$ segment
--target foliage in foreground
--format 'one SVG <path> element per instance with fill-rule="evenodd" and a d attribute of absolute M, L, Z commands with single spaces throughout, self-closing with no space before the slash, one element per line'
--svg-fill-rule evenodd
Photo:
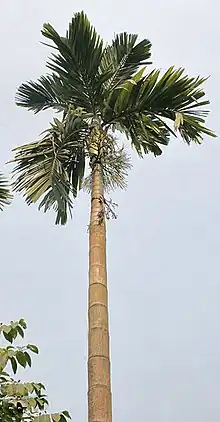
<path fill-rule="evenodd" d="M 26 323 L 23 318 L 16 322 L 11 321 L 10 325 L 0 324 L 0 335 L 2 339 L 7 341 L 8 345 L 1 345 L 0 350 L 0 421 L 9 422 L 66 422 L 71 417 L 66 410 L 60 413 L 50 414 L 46 412 L 48 404 L 45 387 L 42 383 L 32 382 L 28 382 L 24 383 L 16 379 L 10 373 L 16 374 L 18 367 L 26 368 L 27 366 L 31 367 L 32 361 L 31 353 L 38 354 L 38 349 L 35 345 L 31 344 L 23 346 L 14 346 L 13 344 L 18 336 L 24 338 L 24 331 L 27 327 Z"/>

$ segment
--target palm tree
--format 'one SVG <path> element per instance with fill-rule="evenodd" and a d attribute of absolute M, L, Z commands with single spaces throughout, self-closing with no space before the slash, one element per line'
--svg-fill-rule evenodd
<path fill-rule="evenodd" d="M 17 105 L 27 108 L 35 113 L 51 108 L 59 113 L 59 118 L 54 119 L 50 127 L 39 141 L 15 148 L 14 189 L 24 195 L 28 204 L 35 203 L 41 198 L 39 206 L 46 211 L 52 207 L 56 213 L 56 223 L 65 224 L 71 212 L 74 198 L 85 183 L 84 176 L 87 172 L 86 186 L 91 188 L 91 209 L 89 231 L 89 288 L 88 321 L 89 326 L 88 343 L 88 422 L 110 422 L 112 418 L 109 347 L 108 304 L 108 297 L 106 267 L 106 208 L 105 191 L 119 186 L 124 188 L 127 173 L 130 163 L 124 147 L 116 140 L 119 132 L 124 133 L 140 157 L 150 152 L 157 156 L 161 154 L 163 146 L 168 145 L 170 138 L 179 134 L 187 144 L 201 142 L 204 135 L 215 136 L 213 132 L 204 126 L 204 117 L 208 114 L 202 107 L 209 104 L 201 87 L 205 79 L 200 77 L 192 78 L 184 74 L 184 70 L 171 67 L 160 77 L 160 70 L 148 70 L 149 61 L 151 54 L 151 43 L 146 39 L 137 43 L 137 35 L 124 33 L 115 36 L 111 44 L 105 46 L 85 14 L 81 12 L 74 15 L 65 36 L 60 36 L 50 24 L 45 24 L 42 31 L 43 36 L 52 41 L 54 52 L 45 65 L 51 72 L 41 77 L 35 82 L 31 81 L 20 86 L 16 98 Z"/>
<path fill-rule="evenodd" d="M 7 181 L 2 174 L 1 172 L 0 175 L 0 211 L 2 211 L 5 205 L 9 205 L 11 201 L 12 197 L 10 190 L 8 186 L 8 182 Z"/>

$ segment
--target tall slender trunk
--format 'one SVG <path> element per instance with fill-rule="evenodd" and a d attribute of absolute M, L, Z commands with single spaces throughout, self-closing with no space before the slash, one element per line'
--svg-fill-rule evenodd
<path fill-rule="evenodd" d="M 112 422 L 112 417 L 111 391 L 110 370 L 109 339 L 108 310 L 107 271 L 106 266 L 106 230 L 104 210 L 104 203 L 102 177 L 99 164 L 97 164 L 93 170 L 92 181 L 91 204 L 91 211 L 89 233 L 89 292 L 88 315 L 88 411 L 88 422 Z"/>

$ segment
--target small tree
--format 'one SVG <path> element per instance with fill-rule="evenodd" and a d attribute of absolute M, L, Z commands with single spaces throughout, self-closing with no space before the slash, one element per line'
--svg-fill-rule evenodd
<path fill-rule="evenodd" d="M 30 382 L 23 383 L 19 380 L 15 380 L 9 373 L 10 365 L 13 373 L 15 375 L 19 366 L 26 368 L 26 366 L 31 367 L 32 360 L 30 353 L 38 354 L 38 350 L 37 346 L 30 344 L 23 346 L 12 346 L 14 340 L 19 336 L 24 337 L 24 331 L 27 327 L 26 323 L 23 318 L 16 322 L 11 321 L 10 325 L 0 324 L 0 334 L 10 345 L 0 347 L 0 421 L 11 422 L 66 422 L 71 417 L 67 411 L 62 411 L 61 413 L 51 414 L 45 412 L 48 404 L 45 387 L 42 383 Z"/>

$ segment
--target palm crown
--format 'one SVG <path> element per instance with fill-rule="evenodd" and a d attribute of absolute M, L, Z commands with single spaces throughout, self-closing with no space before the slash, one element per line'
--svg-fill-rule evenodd
<path fill-rule="evenodd" d="M 213 132 L 204 126 L 204 118 L 208 113 L 202 108 L 210 102 L 204 99 L 205 94 L 201 86 L 206 79 L 200 77 L 192 78 L 184 75 L 184 69 L 175 69 L 171 66 L 161 77 L 159 70 L 147 71 L 151 54 L 151 42 L 146 39 L 137 43 L 137 35 L 124 33 L 117 35 L 110 45 L 105 46 L 86 16 L 83 12 L 74 15 L 64 38 L 60 36 L 50 24 L 45 24 L 42 31 L 43 36 L 53 42 L 53 52 L 46 65 L 51 74 L 40 77 L 37 82 L 30 81 L 21 85 L 18 90 L 16 98 L 17 105 L 28 108 L 36 113 L 49 108 L 61 113 L 61 117 L 55 119 L 40 141 L 16 148 L 14 160 L 16 163 L 14 189 L 24 194 L 28 204 L 38 201 L 42 197 L 39 207 L 46 211 L 53 207 L 57 213 L 56 223 L 66 224 L 68 212 L 72 207 L 72 201 L 83 184 L 86 160 L 90 163 L 90 167 L 99 162 L 101 166 L 105 188 L 113 188 L 118 185 L 123 187 L 125 183 L 124 178 L 130 164 L 123 147 L 119 147 L 113 133 L 119 131 L 125 134 L 139 155 L 151 152 L 156 156 L 162 153 L 161 146 L 167 145 L 172 135 L 180 134 L 184 141 L 200 143 L 204 134 L 214 136 Z"/>

